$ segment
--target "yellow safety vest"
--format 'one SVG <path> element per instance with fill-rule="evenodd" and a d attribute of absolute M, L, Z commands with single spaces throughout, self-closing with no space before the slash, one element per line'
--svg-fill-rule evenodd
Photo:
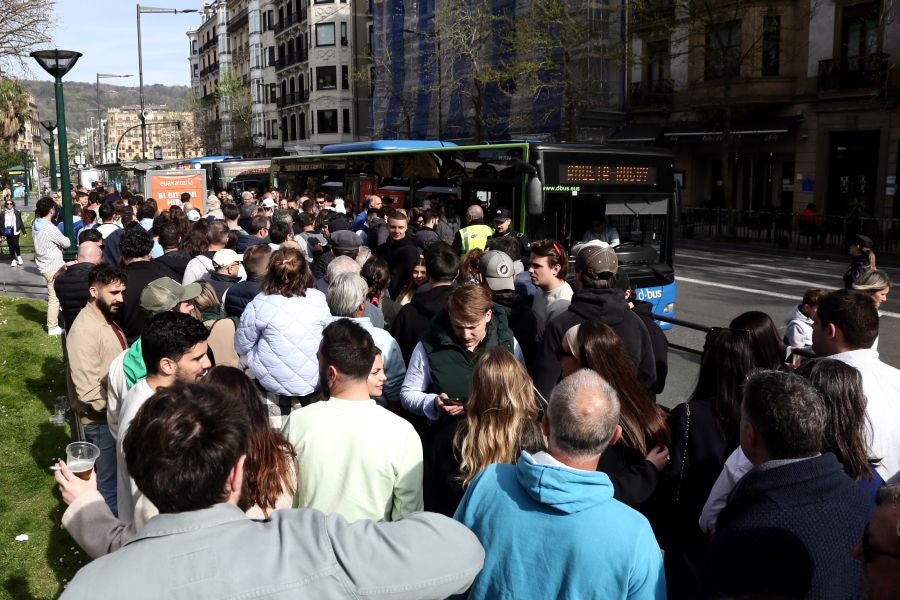
<path fill-rule="evenodd" d="M 494 233 L 493 229 L 489 226 L 484 224 L 478 224 L 465 227 L 459 230 L 461 241 L 461 258 L 464 258 L 469 251 L 475 249 L 484 249 L 489 239 Z"/>

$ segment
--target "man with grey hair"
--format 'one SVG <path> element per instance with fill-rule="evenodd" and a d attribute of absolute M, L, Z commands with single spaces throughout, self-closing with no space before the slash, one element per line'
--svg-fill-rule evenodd
<path fill-rule="evenodd" d="M 361 266 L 355 259 L 349 256 L 336 256 L 327 266 L 325 279 L 316 279 L 315 284 L 315 288 L 326 294 L 328 293 L 330 281 L 340 273 L 352 273 L 358 275 L 361 271 Z M 373 326 L 382 329 L 384 328 L 384 315 L 380 309 L 367 301 L 365 304 L 365 311 L 364 316 L 370 319 Z"/>
<path fill-rule="evenodd" d="M 749 597 L 759 595 L 770 597 L 857 598 L 861 568 L 849 551 L 861 537 L 872 510 L 872 500 L 860 486 L 847 476 L 833 453 L 820 454 L 827 418 L 827 410 L 821 395 L 813 385 L 799 375 L 765 370 L 754 375 L 744 385 L 741 407 L 740 447 L 755 467 L 737 483 L 717 521 L 716 536 L 707 550 L 701 577 L 706 597 Z"/>
<path fill-rule="evenodd" d="M 326 296 L 329 309 L 334 317 L 346 317 L 357 323 L 369 332 L 382 355 L 384 374 L 386 378 L 383 388 L 383 397 L 374 398 L 380 404 L 385 405 L 389 402 L 399 402 L 401 389 L 406 373 L 406 368 L 399 345 L 389 332 L 373 324 L 370 318 L 366 316 L 368 284 L 357 272 L 340 272 L 331 277 Z M 345 257 L 338 257 L 332 264 L 340 259 Z"/>
<path fill-rule="evenodd" d="M 864 597 L 869 600 L 888 600 L 900 597 L 900 572 L 898 560 L 900 556 L 900 483 L 888 483 L 877 492 L 877 506 L 859 541 L 853 548 L 853 557 L 862 564 L 862 573 L 860 587 Z"/>
<path fill-rule="evenodd" d="M 548 451 L 531 454 L 523 451 L 516 465 L 491 464 L 472 480 L 454 516 L 474 532 L 486 550 L 484 567 L 468 593 L 468 598 L 511 598 L 524 599 L 555 598 L 666 598 L 666 590 L 661 553 L 648 521 L 640 513 L 613 499 L 613 485 L 606 474 L 595 470 L 602 452 L 621 437 L 619 400 L 614 389 L 593 370 L 583 369 L 563 380 L 553 391 L 542 426 L 548 439 Z M 535 581 L 535 568 L 540 565 L 539 579 Z"/>
<path fill-rule="evenodd" d="M 465 217 L 466 221 L 466 227 L 461 228 L 456 234 L 451 245 L 460 257 L 464 258 L 467 253 L 474 249 L 484 249 L 488 241 L 494 233 L 494 229 L 484 223 L 484 213 L 481 205 L 473 204 L 466 211 Z"/>

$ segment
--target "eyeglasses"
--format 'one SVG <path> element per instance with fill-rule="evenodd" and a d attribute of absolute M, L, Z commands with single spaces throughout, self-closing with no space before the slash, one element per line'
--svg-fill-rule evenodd
<path fill-rule="evenodd" d="M 863 558 L 866 563 L 871 562 L 875 556 L 883 556 L 898 559 L 900 559 L 900 553 L 894 553 L 880 550 L 874 547 L 871 542 L 870 531 L 870 525 L 868 522 L 864 529 L 863 535 L 861 539 L 861 543 L 863 552 Z"/>

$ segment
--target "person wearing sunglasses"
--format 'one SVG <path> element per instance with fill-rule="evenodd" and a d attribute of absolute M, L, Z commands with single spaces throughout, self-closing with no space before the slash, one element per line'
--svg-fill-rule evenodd
<path fill-rule="evenodd" d="M 900 597 L 900 532 L 900 482 L 882 486 L 877 495 L 877 506 L 870 521 L 866 525 L 860 540 L 853 548 L 853 557 L 862 563 L 862 571 L 860 587 L 864 597 L 871 600 L 884 600 Z"/>
<path fill-rule="evenodd" d="M 5 238 L 10 252 L 11 266 L 23 265 L 23 261 L 21 254 L 19 240 L 19 236 L 26 232 L 23 222 L 21 214 L 15 207 L 14 201 L 7 198 L 4 202 L 4 207 L 2 229 L 0 233 Z"/>

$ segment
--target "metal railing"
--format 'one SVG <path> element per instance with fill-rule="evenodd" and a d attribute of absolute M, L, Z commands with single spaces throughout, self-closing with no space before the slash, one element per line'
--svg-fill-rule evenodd
<path fill-rule="evenodd" d="M 875 88 L 881 87 L 885 82 L 888 64 L 888 54 L 882 53 L 872 53 L 867 55 L 819 61 L 818 72 L 818 91 L 836 91 Z"/>
<path fill-rule="evenodd" d="M 684 207 L 679 220 L 681 238 L 690 239 L 729 240 L 735 241 L 772 244 L 784 248 L 819 248 L 842 251 L 846 239 L 853 234 L 861 233 L 873 239 L 876 252 L 892 254 L 900 252 L 900 219 L 884 218 L 819 215 L 812 221 L 806 221 L 797 213 L 787 213 L 772 211 L 744 211 L 691 207 Z M 729 222 L 733 219 L 735 228 L 729 233 Z"/>

